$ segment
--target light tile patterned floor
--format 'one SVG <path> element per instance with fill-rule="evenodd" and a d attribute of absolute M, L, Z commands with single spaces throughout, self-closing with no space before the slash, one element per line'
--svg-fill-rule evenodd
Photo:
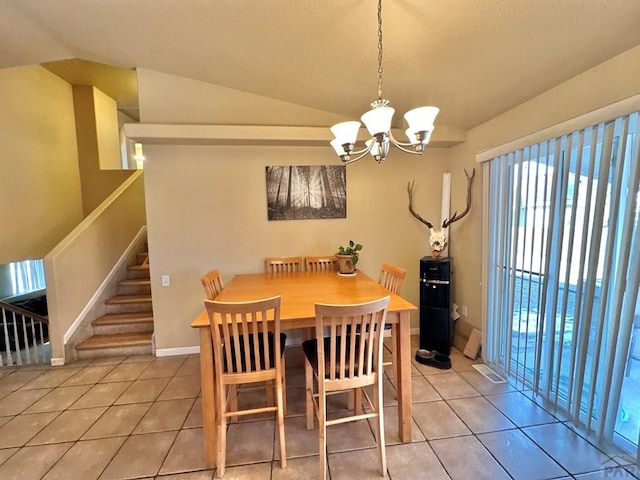
<path fill-rule="evenodd" d="M 49 480 L 119 480 L 123 479 L 210 480 L 215 471 L 204 468 L 198 355 L 165 358 L 131 357 L 78 362 L 64 367 L 33 366 L 0 368 L 0 479 Z M 389 479 L 518 479 L 529 480 L 577 478 L 586 480 L 600 478 L 638 478 L 640 470 L 617 452 L 603 453 L 562 421 L 536 403 L 536 397 L 509 384 L 493 384 L 471 367 L 473 362 L 456 350 L 452 354 L 453 369 L 444 371 L 414 363 L 412 373 L 414 434 L 412 443 L 400 444 L 397 432 L 397 410 L 392 369 L 388 368 L 385 383 L 385 417 Z M 287 469 L 280 468 L 273 416 L 247 417 L 229 427 L 226 479 L 275 480 L 318 478 L 317 430 L 306 431 L 304 415 L 304 377 L 300 347 L 287 348 L 288 415 L 285 421 L 288 461 Z M 333 426 L 328 431 L 329 466 L 331 479 L 379 479 L 373 427 L 365 421 Z M 347 408 L 346 397 L 336 396 L 330 401 L 330 410 L 338 415 Z M 251 405 L 262 400 L 260 393 L 240 393 L 240 402 Z"/>

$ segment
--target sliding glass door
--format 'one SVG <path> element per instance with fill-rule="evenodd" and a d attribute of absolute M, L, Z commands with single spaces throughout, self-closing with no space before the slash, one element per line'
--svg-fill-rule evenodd
<path fill-rule="evenodd" d="M 611 440 L 636 452 L 640 427 L 640 360 L 634 361 L 640 354 L 640 304 L 638 299 L 640 275 L 640 173 L 638 117 L 636 113 L 497 157 L 485 164 L 485 177 L 490 181 L 488 209 L 489 229 L 487 293 L 487 359 L 526 388 L 530 388 L 599 440 Z"/>

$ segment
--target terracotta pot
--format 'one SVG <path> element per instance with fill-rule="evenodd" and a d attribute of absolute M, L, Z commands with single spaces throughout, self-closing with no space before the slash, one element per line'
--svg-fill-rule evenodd
<path fill-rule="evenodd" d="M 336 254 L 338 269 L 339 273 L 348 274 L 355 273 L 356 269 L 352 261 L 352 255 L 344 255 Z"/>

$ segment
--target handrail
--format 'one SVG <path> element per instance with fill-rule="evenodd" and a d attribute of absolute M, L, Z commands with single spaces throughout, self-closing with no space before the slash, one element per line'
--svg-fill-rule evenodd
<path fill-rule="evenodd" d="M 21 308 L 14 305 L 10 304 L 0 301 L 0 309 L 8 310 L 21 315 L 26 316 L 31 318 L 42 322 L 48 324 L 48 317 L 39 315 L 35 313 Z"/>

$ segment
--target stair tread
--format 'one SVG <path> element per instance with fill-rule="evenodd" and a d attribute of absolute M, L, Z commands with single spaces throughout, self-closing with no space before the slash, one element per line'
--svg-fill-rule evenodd
<path fill-rule="evenodd" d="M 83 350 L 107 348 L 115 348 L 128 346 L 149 345 L 151 342 L 152 333 L 144 332 L 140 333 L 122 333 L 102 335 L 95 335 L 87 339 L 76 346 L 76 350 Z"/>
<path fill-rule="evenodd" d="M 118 295 L 110 298 L 105 301 L 106 304 L 114 305 L 115 304 L 140 303 L 151 302 L 152 298 L 150 294 L 145 294 L 143 295 Z"/>
<path fill-rule="evenodd" d="M 146 286 L 150 285 L 150 279 L 148 278 L 132 278 L 130 279 L 126 279 L 119 282 L 119 285 L 124 286 Z"/>
<path fill-rule="evenodd" d="M 146 265 L 137 264 L 135 265 L 129 265 L 127 268 L 130 270 L 149 270 L 149 268 L 148 264 Z"/>
<path fill-rule="evenodd" d="M 149 322 L 153 323 L 153 312 L 149 311 L 150 312 L 140 312 L 122 313 L 106 314 L 92 321 L 92 326 L 111 325 L 122 325 L 134 323 L 140 323 Z"/>

